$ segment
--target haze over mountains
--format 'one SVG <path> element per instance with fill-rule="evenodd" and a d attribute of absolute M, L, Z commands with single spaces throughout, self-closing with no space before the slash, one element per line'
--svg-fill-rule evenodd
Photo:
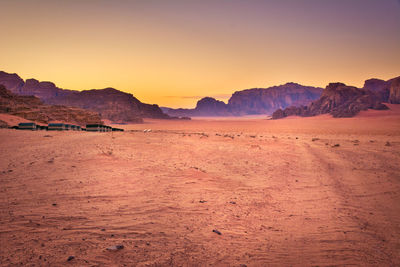
<path fill-rule="evenodd" d="M 262 114 L 269 115 L 279 108 L 284 108 L 290 106 L 308 105 L 310 102 L 319 98 L 323 90 L 322 88 L 301 85 L 296 83 L 287 83 L 283 85 L 266 88 L 256 88 L 239 91 L 233 93 L 227 104 L 209 97 L 204 98 L 198 101 L 196 108 L 192 109 L 176 109 L 162 108 L 164 112 L 172 116 L 232 116 L 253 115 Z"/>
<path fill-rule="evenodd" d="M 363 88 L 358 88 L 339 83 L 331 83 L 325 89 L 292 83 L 266 88 L 255 88 L 233 92 L 227 104 L 223 102 L 210 97 L 205 97 L 198 101 L 195 109 L 175 109 L 142 103 L 131 94 L 123 92 L 113 88 L 97 89 L 78 91 L 62 89 L 51 82 L 40 82 L 35 79 L 29 79 L 25 81 L 16 74 L 9 74 L 0 70 L 0 84 L 15 94 L 26 96 L 35 96 L 48 105 L 60 105 L 79 108 L 98 113 L 101 117 L 115 123 L 140 123 L 144 118 L 171 119 L 179 117 L 210 116 L 271 115 L 275 119 L 293 115 L 308 116 L 329 113 L 336 117 L 350 117 L 356 115 L 359 111 L 367 109 L 384 109 L 388 108 L 381 102 L 400 103 L 400 77 L 386 81 L 378 79 L 367 80 Z"/>

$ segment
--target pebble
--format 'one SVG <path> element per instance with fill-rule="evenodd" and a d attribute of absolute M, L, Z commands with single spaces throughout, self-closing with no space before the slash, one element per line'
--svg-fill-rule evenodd
<path fill-rule="evenodd" d="M 124 249 L 124 246 L 122 245 L 113 245 L 115 246 L 108 247 L 107 250 L 111 251 L 115 251 L 119 250 Z"/>
<path fill-rule="evenodd" d="M 221 235 L 223 234 L 219 231 L 215 229 L 211 231 L 219 235 Z"/>

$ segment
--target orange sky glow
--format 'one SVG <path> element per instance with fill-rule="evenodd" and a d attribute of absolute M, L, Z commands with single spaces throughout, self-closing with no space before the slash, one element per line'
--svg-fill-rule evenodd
<path fill-rule="evenodd" d="M 260 0 L 204 0 L 193 1 L 119 0 L 115 1 L 91 0 L 50 1 L 4 0 L 0 2 L 2 16 L 0 50 L 0 70 L 18 73 L 23 79 L 34 78 L 43 81 L 53 81 L 61 88 L 78 90 L 111 87 L 131 93 L 143 102 L 172 107 L 194 107 L 199 98 L 209 96 L 226 101 L 234 91 L 257 87 L 266 87 L 291 82 L 324 87 L 330 82 L 339 81 L 361 87 L 364 80 L 372 77 L 387 79 L 400 76 L 400 2 L 395 0 L 339 0 L 335 1 L 301 0 L 264 1 Z"/>

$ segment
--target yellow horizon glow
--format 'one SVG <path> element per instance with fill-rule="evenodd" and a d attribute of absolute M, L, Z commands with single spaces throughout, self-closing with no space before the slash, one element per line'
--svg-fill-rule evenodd
<path fill-rule="evenodd" d="M 330 82 L 340 82 L 361 87 L 366 79 L 372 78 L 389 79 L 400 75 L 400 36 L 394 32 L 400 24 L 396 0 L 377 10 L 372 2 L 363 5 L 365 14 L 354 13 L 358 6 L 351 9 L 337 22 L 335 14 L 330 14 L 329 9 L 321 4 L 316 11 L 303 11 L 302 6 L 255 1 L 249 4 L 239 0 L 228 6 L 224 1 L 208 2 L 195 1 L 185 5 L 176 1 L 157 2 L 135 1 L 130 2 L 118 1 L 113 5 L 106 1 L 97 1 L 95 6 L 92 1 L 42 1 L 38 4 L 30 1 L 5 1 L 0 4 L 0 10 L 5 10 L 1 30 L 8 33 L 0 44 L 1 56 L 0 70 L 18 74 L 22 79 L 34 78 L 40 81 L 52 81 L 60 88 L 76 90 L 98 89 L 112 87 L 132 94 L 142 102 L 170 107 L 194 107 L 201 97 L 210 96 L 225 101 L 236 91 L 251 88 L 264 88 L 289 82 L 294 82 L 304 85 L 324 87 Z M 386 14 L 372 21 L 371 14 Z"/>

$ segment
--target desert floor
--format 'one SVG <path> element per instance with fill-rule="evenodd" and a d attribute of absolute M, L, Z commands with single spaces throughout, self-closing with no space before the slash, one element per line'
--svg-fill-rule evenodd
<path fill-rule="evenodd" d="M 0 130 L 0 261 L 2 266 L 227 266 L 288 266 L 320 265 L 400 266 L 400 107 L 392 105 L 391 111 L 368 111 L 349 119 L 334 119 L 325 115 L 312 118 L 288 118 L 275 121 L 258 118 L 238 119 L 198 119 L 190 121 L 169 121 L 151 120 L 139 125 L 121 125 L 128 131 L 112 133 L 60 132 Z M 108 252 L 107 247 L 122 244 L 124 249 Z M 153 129 L 144 134 L 143 129 Z M 67 262 L 69 256 L 75 257 Z"/>

